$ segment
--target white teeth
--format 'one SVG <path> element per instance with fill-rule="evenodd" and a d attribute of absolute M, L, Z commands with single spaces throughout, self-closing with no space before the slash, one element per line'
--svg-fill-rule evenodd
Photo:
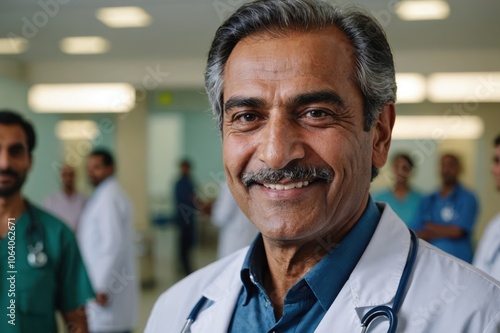
<path fill-rule="evenodd" d="M 311 182 L 307 181 L 303 181 L 303 182 L 290 183 L 285 185 L 279 184 L 264 183 L 263 185 L 267 188 L 275 190 L 289 190 L 295 188 L 299 188 L 307 186 Z"/>

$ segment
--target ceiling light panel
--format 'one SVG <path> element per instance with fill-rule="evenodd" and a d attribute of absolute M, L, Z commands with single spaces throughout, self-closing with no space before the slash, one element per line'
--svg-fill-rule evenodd
<path fill-rule="evenodd" d="M 135 88 L 129 84 L 123 83 L 104 83 L 102 84 L 40 84 L 32 86 L 28 93 L 28 102 L 31 108 L 34 112 L 45 113 L 112 113 L 127 112 L 131 110 L 135 103 Z"/>
<path fill-rule="evenodd" d="M 110 46 L 108 41 L 102 37 L 96 36 L 88 36 L 84 37 L 70 37 L 62 39 L 60 43 L 60 48 L 62 52 L 69 54 L 98 54 L 105 53 L 109 50 Z"/>
<path fill-rule="evenodd" d="M 57 123 L 55 131 L 56 137 L 62 140 L 92 140 L 96 138 L 98 134 L 98 129 L 96 124 L 94 121 L 86 120 L 64 120 Z"/>
<path fill-rule="evenodd" d="M 482 120 L 477 116 L 397 116 L 392 134 L 392 139 L 430 139 L 434 140 L 457 139 L 478 139 L 484 133 L 484 125 Z"/>
<path fill-rule="evenodd" d="M 407 0 L 409 1 L 401 1 L 396 4 L 396 13 L 402 20 L 406 20 L 410 21 L 415 20 L 435 20 L 444 19 L 448 17 L 450 12 L 450 7 L 446 1 L 438 0 L 417 0 L 413 1 Z"/>
<path fill-rule="evenodd" d="M 140 27 L 147 26 L 151 24 L 151 18 L 149 14 L 139 7 L 107 7 L 105 8 L 100 8 L 96 13 L 96 17 L 105 24 L 110 27 L 115 28 Z"/>
<path fill-rule="evenodd" d="M 10 38 L 0 38 L 0 54 L 18 54 L 22 53 L 26 51 L 29 43 L 27 39 L 20 37 L 12 37 Z"/>
<path fill-rule="evenodd" d="M 428 99 L 433 102 L 449 102 L 453 103 L 458 102 L 500 102 L 500 72 L 468 72 L 464 73 L 434 73 L 428 77 L 428 92 L 427 90 Z"/>
<path fill-rule="evenodd" d="M 426 96 L 426 80 L 424 76 L 420 74 L 416 73 L 396 73 L 397 93 L 397 103 L 419 103 L 425 100 Z"/>

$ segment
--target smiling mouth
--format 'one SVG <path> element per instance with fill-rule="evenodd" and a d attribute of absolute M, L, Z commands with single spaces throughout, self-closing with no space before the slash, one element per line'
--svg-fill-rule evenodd
<path fill-rule="evenodd" d="M 300 188 L 308 186 L 312 182 L 308 181 L 298 181 L 300 182 L 296 182 L 284 184 L 267 183 L 263 183 L 262 185 L 267 188 L 274 190 L 288 190 L 296 188 Z"/>

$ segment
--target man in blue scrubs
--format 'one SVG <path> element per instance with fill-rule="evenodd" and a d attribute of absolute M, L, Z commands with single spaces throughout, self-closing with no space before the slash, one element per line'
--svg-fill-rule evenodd
<path fill-rule="evenodd" d="M 471 236 L 478 213 L 478 202 L 474 193 L 466 189 L 460 184 L 458 179 L 461 169 L 460 161 L 456 155 L 450 154 L 446 154 L 441 157 L 441 169 L 442 187 L 424 198 L 416 217 L 414 224 L 418 232 L 418 236 L 445 251 L 467 262 L 471 263 L 473 254 L 472 249 Z"/>
<path fill-rule="evenodd" d="M 94 296 L 73 232 L 60 220 L 29 203 L 20 192 L 32 164 L 32 151 L 36 142 L 33 126 L 14 112 L 0 111 L 0 333 L 57 333 L 55 311 L 59 310 L 63 316 L 69 332 L 88 333 L 84 303 Z"/>

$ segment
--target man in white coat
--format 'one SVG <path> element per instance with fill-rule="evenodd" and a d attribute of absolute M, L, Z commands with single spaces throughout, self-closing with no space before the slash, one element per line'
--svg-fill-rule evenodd
<path fill-rule="evenodd" d="M 229 187 L 239 205 L 260 232 L 252 245 L 189 276 L 163 294 L 156 303 L 146 328 L 146 333 L 181 332 L 186 318 L 190 317 L 185 332 L 300 332 L 343 333 L 362 332 L 362 322 L 370 333 L 391 332 L 430 332 L 491 333 L 500 331 L 500 287 L 489 277 L 473 267 L 412 236 L 411 232 L 386 204 L 374 204 L 369 195 L 370 182 L 386 161 L 395 117 L 396 83 L 392 54 L 383 31 L 373 18 L 355 8 L 335 7 L 322 0 L 260 0 L 242 5 L 217 31 L 209 53 L 205 83 L 222 136 L 224 166 Z"/>
<path fill-rule="evenodd" d="M 231 193 L 226 182 L 222 183 L 218 198 L 214 203 L 211 215 L 212 223 L 219 228 L 218 248 L 217 255 L 219 259 L 235 252 L 240 249 L 249 245 L 255 239 L 257 232 L 255 227 L 241 210 Z"/>
<path fill-rule="evenodd" d="M 81 225 L 78 236 L 83 258 L 89 273 L 93 287 L 97 295 L 95 300 L 88 304 L 89 329 L 93 333 L 114 333 L 131 332 L 136 323 L 138 292 L 138 277 L 133 249 L 133 233 L 131 205 L 126 195 L 114 177 L 115 165 L 112 155 L 107 150 L 95 150 L 89 156 L 87 162 L 87 170 L 89 179 L 95 190 L 82 215 Z"/>
<path fill-rule="evenodd" d="M 484 232 L 475 254 L 474 258 L 473 265 L 479 268 L 489 274 L 496 279 L 500 281 L 500 213 L 498 213 L 488 225 Z M 494 143 L 495 148 L 494 148 L 492 168 L 491 170 L 494 178 L 497 190 L 500 191 L 500 135 L 495 138 Z"/>

